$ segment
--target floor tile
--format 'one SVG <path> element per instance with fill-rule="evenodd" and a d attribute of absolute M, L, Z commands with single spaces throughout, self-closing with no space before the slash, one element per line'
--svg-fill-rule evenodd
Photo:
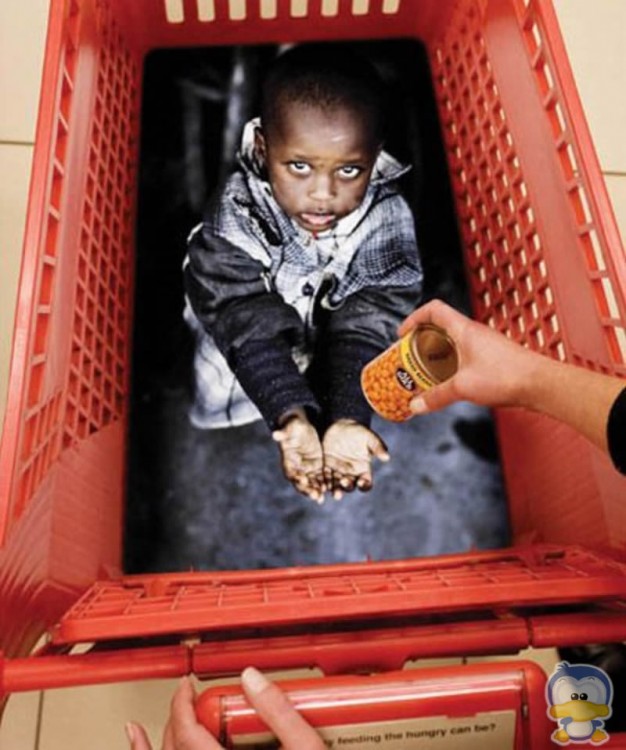
<path fill-rule="evenodd" d="M 554 668 L 559 659 L 557 650 L 550 648 L 539 649 L 527 648 L 516 654 L 479 657 L 470 657 L 465 661 L 468 663 L 476 663 L 488 661 L 491 662 L 500 661 L 523 660 L 533 661 L 543 668 L 546 674 L 550 674 Z"/>
<path fill-rule="evenodd" d="M 82 687 L 47 691 L 44 697 L 39 750 L 63 750 L 85 748 L 92 750 L 109 750 L 127 747 L 124 726 L 130 719 L 146 726 L 155 747 L 159 746 L 162 730 L 169 712 L 169 702 L 178 681 L 162 680 L 119 684 Z"/>
<path fill-rule="evenodd" d="M 0 141 L 33 142 L 34 138 L 38 107 L 47 23 L 49 0 L 21 0 L 14 2 L 0 2 Z"/>
<path fill-rule="evenodd" d="M 554 4 L 587 119 L 603 170 L 626 172 L 626 139 L 622 136 L 626 129 L 626 98 L 622 94 L 626 87 L 626 3 L 622 0 L 554 0 Z"/>
<path fill-rule="evenodd" d="M 17 694 L 10 697 L 0 724 L 0 750 L 36 750 L 37 729 L 41 696 L 35 692 Z"/>
<path fill-rule="evenodd" d="M 4 414 L 8 379 L 18 281 L 22 252 L 22 245 L 33 147 L 9 145 L 0 143 L 0 217 L 0 307 L 0 426 Z"/>
<path fill-rule="evenodd" d="M 618 227 L 622 239 L 622 243 L 626 245 L 626 174 L 620 175 L 605 175 L 605 180 Z"/>

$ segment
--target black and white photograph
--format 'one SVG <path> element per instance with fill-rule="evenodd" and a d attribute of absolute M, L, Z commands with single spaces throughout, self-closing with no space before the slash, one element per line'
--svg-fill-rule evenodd
<path fill-rule="evenodd" d="M 360 387 L 361 368 L 396 340 L 398 324 L 420 303 L 437 296 L 465 310 L 468 304 L 459 241 L 427 57 L 420 42 L 400 40 L 156 51 L 146 59 L 144 78 L 137 245 L 136 294 L 126 557 L 129 571 L 252 568 L 423 556 L 468 549 L 507 545 L 506 505 L 490 411 L 467 402 L 402 424 L 375 415 Z"/>

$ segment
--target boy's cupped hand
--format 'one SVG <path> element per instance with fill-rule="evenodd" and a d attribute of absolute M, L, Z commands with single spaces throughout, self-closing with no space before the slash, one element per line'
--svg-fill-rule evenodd
<path fill-rule="evenodd" d="M 372 488 L 372 459 L 377 458 L 385 463 L 390 458 L 387 448 L 379 436 L 368 428 L 350 419 L 341 419 L 329 426 L 321 442 L 317 430 L 308 420 L 303 410 L 298 409 L 285 416 L 279 428 L 271 435 L 280 447 L 283 471 L 286 477 L 300 493 L 319 503 L 324 501 L 325 492 L 329 492 L 337 501 L 346 493 L 356 490 L 367 491 Z"/>
<path fill-rule="evenodd" d="M 284 419 L 279 429 L 273 432 L 272 437 L 279 445 L 281 452 L 283 473 L 299 492 L 309 497 L 316 502 L 323 502 L 325 489 L 324 480 L 324 459 L 322 447 L 317 431 L 301 410 L 297 410 Z"/>
<path fill-rule="evenodd" d="M 366 427 L 352 420 L 340 419 L 331 425 L 325 433 L 322 441 L 324 472 L 324 487 L 336 499 L 340 499 L 344 492 L 351 492 L 356 489 L 367 491 L 371 489 L 373 481 L 371 464 L 374 457 L 386 463 L 390 458 L 386 446 L 378 435 Z"/>

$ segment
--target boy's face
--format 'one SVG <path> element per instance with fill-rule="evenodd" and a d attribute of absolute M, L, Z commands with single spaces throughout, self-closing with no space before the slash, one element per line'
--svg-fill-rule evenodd
<path fill-rule="evenodd" d="M 316 233 L 330 229 L 342 218 L 358 207 L 364 197 L 380 146 L 373 138 L 370 130 L 357 113 L 346 107 L 337 107 L 329 110 L 296 103 L 284 106 L 279 124 L 266 134 L 257 132 L 257 146 L 263 156 L 275 199 L 286 214 L 306 230 Z"/>

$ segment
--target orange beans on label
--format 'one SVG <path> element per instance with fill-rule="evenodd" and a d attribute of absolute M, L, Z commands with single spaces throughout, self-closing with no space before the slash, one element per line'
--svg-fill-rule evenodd
<path fill-rule="evenodd" d="M 453 375 L 457 368 L 457 360 L 456 349 L 452 341 L 443 330 L 433 325 L 422 325 L 407 334 L 364 367 L 361 376 L 361 382 L 364 394 L 372 407 L 380 416 L 391 421 L 402 422 L 413 416 L 409 406 L 412 399 L 425 390 Z"/>

